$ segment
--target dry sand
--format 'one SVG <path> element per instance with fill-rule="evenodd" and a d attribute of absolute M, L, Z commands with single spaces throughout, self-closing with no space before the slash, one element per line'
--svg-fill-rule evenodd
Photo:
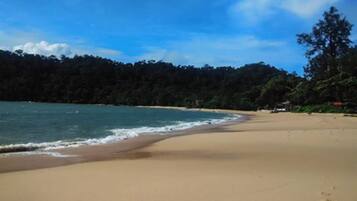
<path fill-rule="evenodd" d="M 117 160 L 91 162 L 59 167 L 7 173 L 0 174 L 0 201 L 132 201 L 229 201 L 259 201 L 263 200 L 276 201 L 300 200 L 309 201 L 357 201 L 357 118 L 343 116 L 339 114 L 299 114 L 281 113 L 277 114 L 261 113 L 246 113 L 253 115 L 252 119 L 246 122 L 225 127 L 213 133 L 190 135 L 166 139 L 146 147 L 130 151 Z"/>

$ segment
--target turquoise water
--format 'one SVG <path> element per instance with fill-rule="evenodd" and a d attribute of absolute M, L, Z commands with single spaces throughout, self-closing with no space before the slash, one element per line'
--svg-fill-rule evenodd
<path fill-rule="evenodd" d="M 207 112 L 177 110 L 121 106 L 95 105 L 63 104 L 19 102 L 0 102 L 0 148 L 19 147 L 34 147 L 42 149 L 50 149 L 69 146 L 78 146 L 84 144 L 100 144 L 118 141 L 144 134 L 152 133 L 161 134 L 166 134 L 171 131 L 187 129 L 196 126 L 207 124 L 214 124 L 239 118 L 230 114 Z"/>

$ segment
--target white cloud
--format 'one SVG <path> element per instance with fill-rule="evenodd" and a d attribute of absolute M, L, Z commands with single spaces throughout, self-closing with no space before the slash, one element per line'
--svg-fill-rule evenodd
<path fill-rule="evenodd" d="M 230 9 L 229 8 L 230 13 L 236 17 L 243 17 L 246 22 L 251 23 L 255 23 L 272 15 L 277 14 L 277 11 L 282 10 L 293 14 L 299 17 L 304 18 L 309 18 L 315 15 L 328 6 L 330 6 L 339 1 L 340 0 L 241 0 L 232 5 Z"/>
<path fill-rule="evenodd" d="M 32 54 L 36 54 L 48 56 L 53 55 L 60 57 L 59 56 L 63 55 L 67 56 L 82 55 L 86 54 L 104 57 L 105 58 L 117 58 L 123 54 L 120 51 L 112 49 L 86 46 L 79 46 L 73 47 L 65 43 L 55 43 L 51 44 L 46 41 L 42 41 L 37 43 L 33 42 L 25 42 L 24 44 L 20 45 L 16 45 L 11 48 L 9 48 L 5 46 L 0 46 L 0 49 L 6 49 L 14 51 L 19 49 L 22 50 L 27 53 Z"/>
<path fill-rule="evenodd" d="M 13 50 L 22 50 L 27 53 L 32 54 L 38 54 L 48 56 L 52 55 L 59 56 L 63 55 L 68 56 L 72 55 L 72 51 L 69 45 L 65 43 L 57 43 L 49 44 L 49 43 L 45 41 L 42 41 L 38 43 L 28 42 L 22 45 L 17 45 L 13 47 Z"/>
<path fill-rule="evenodd" d="M 52 40 L 63 40 L 63 38 L 58 39 L 52 39 L 55 38 L 37 31 L 9 30 L 5 31 L 0 29 L 0 49 L 5 50 L 14 51 L 20 49 L 27 53 L 34 54 L 38 54 L 48 56 L 52 55 L 59 56 L 63 55 L 68 56 L 81 55 L 88 54 L 107 58 L 116 59 L 120 58 L 124 56 L 121 51 L 107 48 L 103 47 L 98 47 L 87 44 L 91 43 L 82 39 L 84 38 L 73 38 L 69 40 L 70 46 L 68 42 L 56 43 L 50 43 L 45 40 L 49 38 Z M 33 42 L 35 41 L 41 41 L 39 42 Z"/>
<path fill-rule="evenodd" d="M 281 8 L 282 8 L 304 18 L 310 18 L 322 9 L 326 7 L 327 6 L 331 6 L 332 4 L 337 2 L 339 0 L 290 0 L 286 1 L 281 2 Z"/>
<path fill-rule="evenodd" d="M 235 16 L 240 17 L 242 16 L 249 23 L 255 23 L 261 19 L 262 17 L 270 15 L 274 13 L 272 8 L 270 7 L 272 6 L 274 1 L 270 0 L 241 0 L 243 1 L 239 1 L 232 6 L 229 11 Z"/>

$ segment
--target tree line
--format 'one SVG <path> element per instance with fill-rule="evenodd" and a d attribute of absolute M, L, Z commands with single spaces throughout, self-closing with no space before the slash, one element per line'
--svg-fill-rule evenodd
<path fill-rule="evenodd" d="M 312 33 L 298 34 L 298 43 L 307 46 L 306 55 L 309 61 L 305 69 L 305 76 L 301 77 L 261 62 L 252 64 L 248 64 L 238 68 L 230 67 L 214 67 L 207 65 L 203 67 L 185 66 L 178 66 L 162 61 L 141 61 L 134 63 L 124 63 L 89 55 L 75 56 L 71 58 L 28 54 L 20 50 L 13 52 L 0 50 L 0 100 L 13 101 L 28 101 L 74 103 L 112 104 L 119 105 L 153 105 L 195 107 L 236 109 L 251 110 L 264 107 L 271 108 L 278 103 L 288 100 L 296 105 L 313 105 L 339 101 L 351 103 L 357 103 L 357 47 L 353 45 L 349 38 L 352 26 L 333 6 L 314 27 Z"/>
<path fill-rule="evenodd" d="M 1 66 L 0 71 L 0 99 L 12 101 L 18 100 L 48 102 L 83 103 L 126 105 L 153 105 L 220 108 L 255 109 L 258 105 L 271 104 L 276 101 L 285 100 L 285 88 L 295 86 L 301 79 L 284 71 L 268 65 L 261 63 L 247 65 L 240 68 L 226 67 L 215 68 L 210 66 L 199 68 L 191 66 L 176 66 L 170 63 L 159 61 L 142 61 L 134 63 L 122 63 L 98 57 L 86 55 L 70 58 L 64 57 L 60 59 L 38 55 L 27 54 L 20 51 L 12 52 L 0 51 Z M 262 92 L 268 82 L 276 83 L 272 80 L 282 81 L 288 83 L 283 89 L 279 89 L 279 95 L 272 100 L 266 97 L 268 93 Z"/>

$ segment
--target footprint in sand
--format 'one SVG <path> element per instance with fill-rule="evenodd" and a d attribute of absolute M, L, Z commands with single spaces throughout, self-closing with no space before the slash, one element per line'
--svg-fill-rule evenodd
<path fill-rule="evenodd" d="M 324 192 L 319 193 L 324 196 L 330 196 L 331 194 L 332 193 Z"/>
<path fill-rule="evenodd" d="M 334 201 L 331 199 L 327 197 L 329 197 L 333 194 L 329 192 L 325 192 L 324 191 L 320 192 L 320 195 L 326 198 L 323 198 L 319 201 Z M 331 190 L 335 190 L 337 188 L 335 186 L 331 186 Z"/>

